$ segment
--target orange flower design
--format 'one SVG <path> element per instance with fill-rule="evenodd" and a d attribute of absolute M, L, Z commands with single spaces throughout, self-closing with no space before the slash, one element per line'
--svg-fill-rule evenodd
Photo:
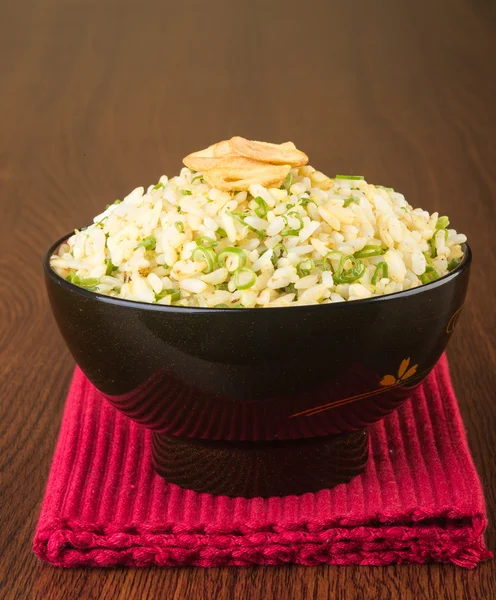
<path fill-rule="evenodd" d="M 386 387 L 398 384 L 410 378 L 416 373 L 418 365 L 417 364 L 409 367 L 410 363 L 410 356 L 402 361 L 398 370 L 397 377 L 390 375 L 385 375 L 381 381 L 379 385 Z"/>

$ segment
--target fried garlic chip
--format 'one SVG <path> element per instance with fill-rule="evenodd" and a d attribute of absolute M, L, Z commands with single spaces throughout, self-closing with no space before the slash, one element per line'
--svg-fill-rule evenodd
<path fill-rule="evenodd" d="M 204 172 L 204 178 L 211 186 L 224 191 L 239 191 L 248 190 L 251 184 L 259 184 L 265 187 L 279 187 L 291 169 L 291 165 L 274 165 L 238 156 L 229 156 L 220 160 L 214 168 Z"/>
<path fill-rule="evenodd" d="M 282 144 L 273 144 L 264 142 L 252 141 L 238 136 L 217 143 L 197 152 L 192 153 L 183 159 L 184 164 L 192 170 L 202 172 L 206 181 L 215 188 L 228 191 L 242 191 L 247 190 L 251 184 L 257 183 L 267 187 L 279 187 L 292 167 L 304 166 L 308 161 L 308 157 L 302 152 L 298 150 L 292 142 L 286 142 Z"/>
<path fill-rule="evenodd" d="M 230 145 L 237 154 L 255 160 L 272 164 L 281 165 L 289 164 L 292 167 L 298 167 L 307 164 L 308 160 L 308 156 L 304 153 L 296 149 L 292 142 L 287 142 L 283 144 L 274 144 L 265 142 L 251 141 L 241 137 L 237 136 L 230 139 Z"/>
<path fill-rule="evenodd" d="M 229 140 L 225 140 L 212 145 L 205 149 L 190 154 L 183 159 L 183 163 L 189 168 L 195 171 L 199 171 L 203 172 L 212 168 L 219 162 L 219 159 L 232 153 L 232 149 Z"/>

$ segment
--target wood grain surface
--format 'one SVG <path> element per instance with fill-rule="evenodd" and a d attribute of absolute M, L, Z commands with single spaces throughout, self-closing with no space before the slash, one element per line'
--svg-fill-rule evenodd
<path fill-rule="evenodd" d="M 402 598 L 495 599 L 496 583 L 494 560 L 469 571 L 446 565 L 339 568 L 293 566 L 276 568 L 59 570 L 39 563 L 30 548 L 73 365 L 51 317 L 42 280 L 41 257 L 53 239 L 86 222 L 105 205 L 139 185 L 155 182 L 162 173 L 175 174 L 187 153 L 234 134 L 271 141 L 292 140 L 310 155 L 312 164 L 330 173 L 351 171 L 404 192 L 411 203 L 449 215 L 455 227 L 468 235 L 474 254 L 471 288 L 464 313 L 449 349 L 452 373 L 471 447 L 485 490 L 491 519 L 496 507 L 496 353 L 495 349 L 496 105 L 496 4 L 490 0 L 320 0 L 314 1 L 148 0 L 1 0 L 0 5 L 0 522 L 0 599 L 252 599 Z M 496 529 L 493 521 L 486 536 L 490 549 L 496 550 Z"/>

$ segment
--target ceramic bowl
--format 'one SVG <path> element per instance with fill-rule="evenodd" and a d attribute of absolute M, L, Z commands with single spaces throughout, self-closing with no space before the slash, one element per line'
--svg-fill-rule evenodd
<path fill-rule="evenodd" d="M 467 245 L 462 263 L 448 275 L 420 287 L 390 295 L 336 304 L 259 309 L 215 309 L 162 306 L 113 298 L 79 288 L 58 276 L 49 266 L 49 258 L 68 235 L 49 248 L 44 264 L 49 299 L 60 331 L 77 364 L 107 400 L 126 415 L 151 430 L 154 436 L 154 466 L 169 481 L 201 491 L 249 496 L 300 493 L 343 482 L 364 468 L 368 443 L 364 429 L 399 406 L 421 384 L 444 351 L 462 310 L 469 278 L 471 251 Z"/>

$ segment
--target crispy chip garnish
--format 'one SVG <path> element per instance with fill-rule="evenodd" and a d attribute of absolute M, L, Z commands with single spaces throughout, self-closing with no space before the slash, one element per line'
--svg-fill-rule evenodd
<path fill-rule="evenodd" d="M 230 144 L 236 153 L 251 159 L 274 164 L 288 164 L 294 167 L 303 166 L 308 162 L 308 158 L 306 154 L 296 149 L 290 141 L 283 144 L 274 144 L 265 142 L 251 141 L 241 137 L 237 136 L 230 139 Z"/>
<path fill-rule="evenodd" d="M 205 172 L 213 168 L 217 165 L 221 158 L 221 157 L 216 158 L 214 157 L 196 156 L 192 154 L 183 159 L 183 163 L 190 169 L 194 171 Z"/>
<path fill-rule="evenodd" d="M 230 141 L 231 140 L 226 140 L 217 143 L 212 146 L 213 149 L 213 153 L 215 157 L 226 156 L 232 154 L 232 147 Z"/>
<path fill-rule="evenodd" d="M 190 154 L 183 159 L 183 163 L 189 168 L 195 171 L 204 171 L 214 167 L 217 163 L 219 158 L 227 155 L 232 152 L 229 140 L 225 140 L 212 145 L 205 149 Z"/>
<path fill-rule="evenodd" d="M 216 166 L 216 167 L 204 172 L 204 178 L 211 186 L 224 191 L 239 191 L 248 190 L 251 184 L 259 184 L 265 187 L 279 187 L 291 169 L 291 165 L 273 165 L 241 157 L 232 156 L 234 157 L 224 157 Z"/>
<path fill-rule="evenodd" d="M 192 170 L 202 172 L 206 181 L 212 186 L 222 190 L 235 191 L 241 191 L 248 190 L 249 186 L 255 183 L 268 187 L 279 187 L 292 167 L 305 165 L 308 161 L 308 157 L 302 152 L 298 150 L 292 142 L 286 142 L 282 144 L 274 144 L 248 140 L 241 137 L 234 137 L 229 140 L 225 140 L 212 145 L 205 149 L 191 154 L 183 159 L 184 164 Z"/>

